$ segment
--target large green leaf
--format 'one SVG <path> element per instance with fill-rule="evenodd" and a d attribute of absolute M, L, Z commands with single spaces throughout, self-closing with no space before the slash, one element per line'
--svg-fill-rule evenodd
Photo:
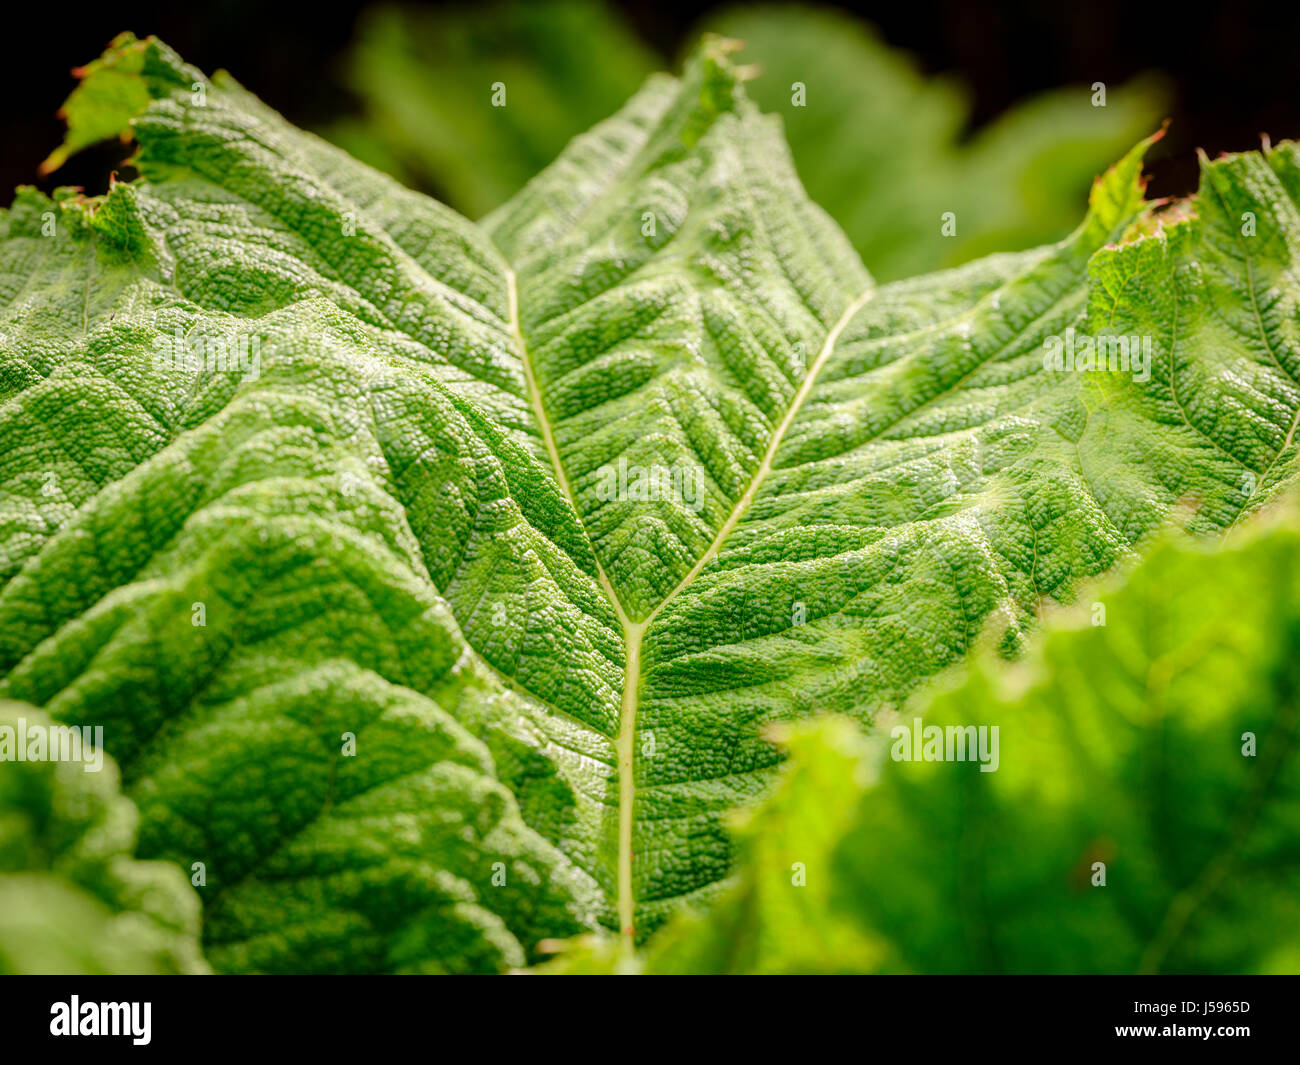
<path fill-rule="evenodd" d="M 635 970 L 655 972 L 1294 972 L 1300 969 L 1300 741 L 1296 648 L 1300 638 L 1300 512 L 1290 506 L 1279 520 L 1235 533 L 1221 550 L 1174 540 L 1162 545 L 1122 583 L 1100 588 L 1093 603 L 1055 613 L 1025 660 L 1010 667 L 988 654 L 933 695 L 879 721 L 870 745 L 844 720 L 803 727 L 783 738 L 792 756 L 774 793 L 738 827 L 742 857 L 732 885 L 706 918 L 686 915 L 661 932 Z M 969 725 L 998 728 L 996 770 L 984 773 L 977 760 L 951 761 L 895 759 L 918 720 L 943 735 Z M 599 947 L 566 952 L 552 969 L 602 971 L 620 963 Z"/>
<path fill-rule="evenodd" d="M 4 690 L 44 706 L 62 722 L 100 724 L 142 814 L 141 853 L 205 867 L 205 948 L 217 968 L 271 970 L 494 969 L 523 963 L 539 938 L 592 926 L 594 884 L 521 817 L 520 804 L 557 840 L 584 817 L 573 786 L 561 782 L 528 715 L 472 658 L 434 582 L 459 576 L 472 599 L 476 565 L 490 569 L 513 524 L 521 550 L 555 551 L 502 498 L 509 484 L 543 480 L 527 450 L 512 370 L 493 353 L 509 340 L 495 252 L 455 216 L 383 182 L 326 146 L 293 132 L 234 86 L 211 84 L 160 45 L 123 39 L 104 65 L 134 67 L 156 103 L 135 121 L 144 180 L 93 202 L 24 192 L 4 219 L 5 326 L 4 592 L 0 599 Z M 177 361 L 160 342 L 178 335 L 246 340 L 249 374 Z M 463 515 L 437 543 L 413 535 L 454 492 Z M 526 503 L 543 529 L 556 524 L 557 498 L 537 491 Z M 561 744 L 566 725 L 546 723 Z M 577 613 L 556 603 L 560 622 Z"/>
<path fill-rule="evenodd" d="M 142 854 L 207 863 L 205 946 L 219 969 L 491 968 L 523 962 L 540 941 L 604 922 L 644 936 L 684 902 L 714 894 L 733 858 L 724 813 L 768 788 L 781 757 L 760 735 L 761 725 L 833 710 L 867 723 L 967 652 L 991 618 L 1011 650 L 1046 600 L 1070 600 L 1078 582 L 1129 556 L 1164 522 L 1218 531 L 1267 500 L 1294 473 L 1297 388 L 1292 267 L 1300 158 L 1292 145 L 1207 165 L 1194 215 L 1154 215 L 1141 199 L 1139 150 L 1097 183 L 1084 224 L 1062 244 L 876 290 L 843 236 L 801 190 L 776 124 L 747 101 L 724 43 L 710 40 L 680 78 L 653 77 L 617 116 L 593 128 L 480 229 L 289 126 L 223 75 L 209 81 L 158 43 L 123 39 L 91 74 L 68 111 L 93 118 L 98 71 L 133 70 L 153 102 L 132 120 L 141 179 L 97 199 L 24 192 L 2 222 L 3 351 L 0 690 L 70 722 L 101 722 L 143 816 Z M 1152 376 L 1047 371 L 1043 343 L 1072 329 L 1150 336 Z M 207 340 L 258 342 L 256 374 L 158 357 L 177 334 Z M 677 472 L 640 493 L 646 470 Z"/>

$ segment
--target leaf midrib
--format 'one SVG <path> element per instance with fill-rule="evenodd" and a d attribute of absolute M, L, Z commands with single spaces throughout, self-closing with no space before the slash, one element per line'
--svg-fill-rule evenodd
<path fill-rule="evenodd" d="M 635 786 L 634 765 L 634 743 L 639 691 L 641 649 L 644 635 L 665 607 L 695 580 L 716 555 L 752 503 L 771 470 L 778 450 L 816 383 L 818 375 L 835 348 L 843 330 L 875 293 L 874 281 L 850 301 L 826 334 L 825 340 L 770 437 L 761 461 L 745 490 L 700 558 L 642 621 L 634 621 L 626 611 L 596 552 L 592 550 L 598 580 L 621 625 L 625 662 L 616 746 L 618 789 L 617 910 L 620 933 L 628 950 L 635 945 L 635 895 L 633 889 L 633 843 Z M 520 324 L 517 275 L 507 262 L 502 266 L 506 284 L 509 328 L 524 374 L 529 401 L 558 485 L 584 531 L 582 515 L 568 480 Z"/>

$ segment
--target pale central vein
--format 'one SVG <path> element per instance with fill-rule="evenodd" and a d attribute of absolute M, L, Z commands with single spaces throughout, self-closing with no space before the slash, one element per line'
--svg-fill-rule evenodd
<path fill-rule="evenodd" d="M 633 888 L 633 812 L 635 796 L 634 745 L 639 689 L 641 648 L 644 634 L 666 606 L 696 579 L 713 559 L 751 505 L 770 472 L 782 442 L 814 386 L 818 374 L 833 351 L 844 328 L 875 293 L 871 285 L 849 303 L 832 327 L 771 436 L 753 477 L 710 544 L 690 570 L 642 622 L 633 621 L 626 612 L 597 555 L 593 552 L 598 579 L 623 629 L 625 665 L 616 747 L 618 788 L 617 912 L 620 931 L 629 950 L 635 941 L 635 896 Z M 530 402 L 547 453 L 562 492 L 581 524 L 582 515 L 566 475 L 520 324 L 517 281 L 514 271 L 506 266 L 509 328 L 522 364 Z"/>

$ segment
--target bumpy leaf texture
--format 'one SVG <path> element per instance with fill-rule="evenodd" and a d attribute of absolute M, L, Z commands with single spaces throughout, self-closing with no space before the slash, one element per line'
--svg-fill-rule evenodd
<path fill-rule="evenodd" d="M 137 79 L 150 101 L 130 119 L 141 177 L 98 198 L 23 191 L 0 223 L 0 580 L 0 693 L 44 707 L 57 721 L 99 724 L 142 816 L 140 854 L 206 865 L 204 949 L 219 970 L 490 970 L 534 958 L 540 940 L 606 924 L 643 938 L 685 902 L 715 896 L 733 858 L 723 813 L 765 792 L 781 758 L 760 727 L 830 711 L 868 723 L 968 651 L 990 624 L 1004 650 L 1015 649 L 1041 607 L 1129 555 L 1169 520 L 1203 533 L 1231 527 L 1293 477 L 1299 396 L 1294 269 L 1300 154 L 1293 145 L 1207 164 L 1192 210 L 1160 213 L 1141 199 L 1139 148 L 1095 185 L 1087 218 L 1067 242 L 877 289 L 842 234 L 801 190 L 777 125 L 747 101 L 724 41 L 709 40 L 679 78 L 657 76 L 479 228 L 288 125 L 223 74 L 209 80 L 158 42 L 121 38 L 89 73 L 70 105 L 71 141 L 121 115 L 121 77 Z M 1150 375 L 1046 369 L 1045 340 L 1086 335 L 1150 338 Z"/>

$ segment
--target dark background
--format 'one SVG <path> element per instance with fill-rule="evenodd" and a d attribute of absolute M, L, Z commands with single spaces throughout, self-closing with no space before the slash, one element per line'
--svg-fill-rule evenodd
<path fill-rule="evenodd" d="M 1300 3 L 1237 0 L 1205 11 L 1181 2 L 1161 11 L 1115 0 L 1062 4 L 940 0 L 893 0 L 887 3 L 840 3 L 875 23 L 889 43 L 911 51 L 928 73 L 955 73 L 972 87 L 976 124 L 989 119 L 1020 98 L 1054 86 L 1102 81 L 1114 85 L 1149 69 L 1166 72 L 1176 93 L 1169 135 L 1151 156 L 1152 196 L 1192 192 L 1196 181 L 1195 147 L 1216 153 L 1256 147 L 1263 131 L 1276 140 L 1300 136 Z M 222 67 L 296 124 L 312 128 L 358 107 L 338 83 L 342 60 L 363 3 L 336 2 L 312 6 L 256 0 L 229 0 L 205 5 L 183 2 L 99 3 L 14 4 L 6 14 L 10 55 L 0 67 L 4 108 L 0 203 L 17 183 L 76 184 L 98 193 L 124 152 L 120 145 L 107 145 L 69 161 L 52 179 L 38 180 L 36 166 L 61 139 L 61 125 L 55 113 L 74 83 L 69 68 L 95 57 L 120 30 L 161 36 L 189 61 L 208 72 Z M 614 0 L 644 39 L 667 57 L 677 55 L 706 4 L 676 4 L 659 0 Z"/>

